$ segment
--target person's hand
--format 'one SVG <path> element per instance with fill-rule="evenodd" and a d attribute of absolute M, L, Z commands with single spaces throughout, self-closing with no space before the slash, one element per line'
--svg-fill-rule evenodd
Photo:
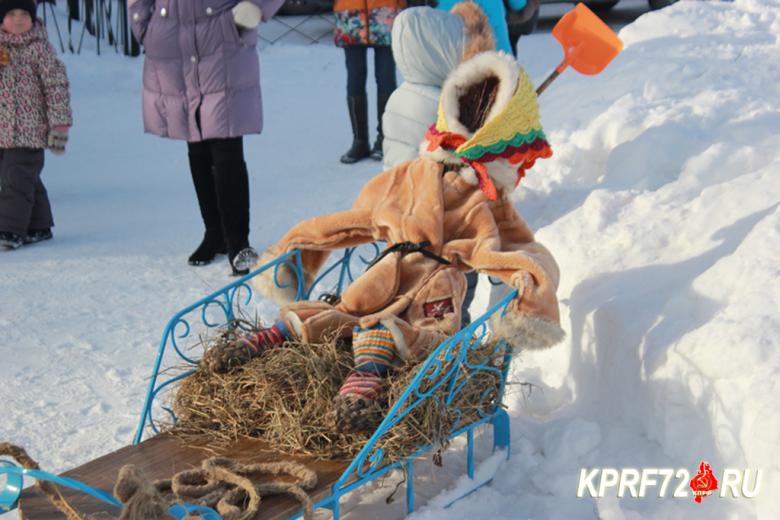
<path fill-rule="evenodd" d="M 57 155 L 61 155 L 65 153 L 65 149 L 68 139 L 68 132 L 69 128 L 66 126 L 55 126 L 50 131 L 48 135 L 48 147 L 51 151 L 53 153 Z"/>
<path fill-rule="evenodd" d="M 257 27 L 262 19 L 262 10 L 255 4 L 247 0 L 243 0 L 233 7 L 232 12 L 235 24 L 243 28 L 252 29 Z"/>

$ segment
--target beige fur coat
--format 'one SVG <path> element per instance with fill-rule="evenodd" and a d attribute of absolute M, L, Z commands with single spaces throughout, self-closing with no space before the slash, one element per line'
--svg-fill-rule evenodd
<path fill-rule="evenodd" d="M 542 348 L 558 342 L 562 337 L 556 293 L 560 272 L 549 250 L 534 240 L 533 234 L 502 189 L 497 200 L 491 202 L 469 176 L 461 174 L 461 169 L 429 158 L 419 158 L 383 172 L 367 183 L 351 209 L 310 219 L 295 226 L 260 258 L 258 266 L 295 248 L 302 249 L 302 261 L 307 283 L 312 281 L 331 251 L 374 241 L 384 241 L 389 245 L 405 242 L 431 242 L 428 250 L 448 260 L 449 265 L 416 253 L 391 253 L 369 269 L 345 290 L 339 303 L 333 306 L 323 302 L 301 302 L 284 305 L 282 315 L 304 341 L 316 341 L 326 331 L 337 330 L 344 336 L 350 335 L 354 326 L 369 327 L 381 322 L 391 331 L 403 358 L 412 359 L 424 357 L 430 348 L 459 329 L 461 306 L 466 288 L 464 272 L 475 270 L 498 278 L 519 291 L 520 297 L 511 304 L 510 311 L 497 326 L 498 332 L 520 348 Z M 254 281 L 258 290 L 282 303 L 296 293 L 293 288 L 278 290 L 268 271 Z M 282 271 L 276 278 L 281 282 L 292 280 L 291 273 Z"/>

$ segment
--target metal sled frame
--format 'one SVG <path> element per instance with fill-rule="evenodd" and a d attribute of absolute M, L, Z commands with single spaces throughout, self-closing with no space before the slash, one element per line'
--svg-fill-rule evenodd
<path fill-rule="evenodd" d="M 446 388 L 443 404 L 448 407 L 469 379 L 479 372 L 492 372 L 500 378 L 499 392 L 484 395 L 486 412 L 475 422 L 463 424 L 458 420 L 450 432 L 450 438 L 466 435 L 467 474 L 473 481 L 475 472 L 474 449 L 475 428 L 491 424 L 493 431 L 493 450 L 504 450 L 508 459 L 510 455 L 510 427 L 508 415 L 501 407 L 510 359 L 510 349 L 504 340 L 497 341 L 492 354 L 473 364 L 466 355 L 481 344 L 488 334 L 487 325 L 492 316 L 503 313 L 518 291 L 511 291 L 500 302 L 455 335 L 440 344 L 419 367 L 415 376 L 372 435 L 331 488 L 330 495 L 315 502 L 315 509 L 322 508 L 332 511 L 334 520 L 340 519 L 340 499 L 346 494 L 395 469 L 406 472 L 406 503 L 409 514 L 415 509 L 413 461 L 434 450 L 435 446 L 421 446 L 416 453 L 397 461 L 385 461 L 385 453 L 379 442 L 393 426 L 428 399 L 442 399 L 440 390 Z M 155 400 L 167 387 L 196 372 L 197 361 L 188 356 L 180 344 L 190 337 L 195 319 L 208 328 L 216 328 L 236 319 L 236 310 L 249 304 L 254 293 L 248 281 L 270 269 L 274 269 L 274 280 L 279 288 L 284 286 L 278 282 L 278 270 L 284 263 L 293 268 L 298 284 L 297 300 L 310 299 L 326 277 L 337 278 L 333 292 L 337 296 L 354 278 L 352 273 L 355 263 L 369 264 L 370 260 L 357 253 L 357 248 L 348 248 L 338 261 L 328 267 L 309 287 L 305 287 L 300 250 L 294 250 L 227 285 L 175 314 L 168 323 L 162 337 L 133 444 L 140 444 L 147 428 L 156 434 L 161 433 L 152 411 Z M 7 474 L 6 488 L 0 491 L 0 512 L 14 509 L 21 493 L 23 475 L 53 481 L 60 485 L 81 491 L 112 505 L 122 507 L 115 498 L 101 490 L 89 487 L 79 481 L 34 470 L 26 470 L 6 462 L 0 465 L 0 475 Z M 219 515 L 210 508 L 178 503 L 169 510 L 172 517 L 181 518 L 189 511 L 199 512 L 205 520 L 220 519 Z M 170 352 L 191 368 L 174 375 L 166 374 L 163 362 Z M 469 487 L 468 493 L 490 482 L 489 479 Z M 171 409 L 161 406 L 175 423 L 176 417 Z M 492 360 L 503 355 L 501 366 L 496 368 Z M 380 250 L 378 244 L 372 244 L 375 256 Z M 287 518 L 299 518 L 302 511 Z"/>

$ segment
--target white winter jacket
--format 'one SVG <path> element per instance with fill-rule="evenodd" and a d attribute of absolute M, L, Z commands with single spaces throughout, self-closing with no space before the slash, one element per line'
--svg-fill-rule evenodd
<path fill-rule="evenodd" d="M 384 152 L 384 163 L 387 168 L 418 157 L 418 148 L 431 124 L 435 122 L 441 88 L 448 74 L 464 59 L 478 52 L 494 48 L 495 43 L 484 13 L 473 3 L 459 4 L 451 13 L 427 7 L 408 8 L 400 13 L 394 21 L 391 40 L 394 59 L 404 79 L 388 100 L 383 117 Z"/>

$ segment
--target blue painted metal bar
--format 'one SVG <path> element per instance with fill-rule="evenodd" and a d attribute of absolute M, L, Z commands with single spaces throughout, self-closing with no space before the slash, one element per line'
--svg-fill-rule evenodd
<path fill-rule="evenodd" d="M 0 513 L 10 511 L 16 508 L 23 486 L 23 476 L 15 473 L 5 472 L 3 466 L 14 467 L 18 467 L 9 461 L 4 460 L 0 460 L 0 474 L 6 474 L 6 482 L 4 487 L 0 493 Z"/>
<path fill-rule="evenodd" d="M 340 268 L 340 282 L 344 269 L 345 262 L 348 262 L 354 248 L 346 250 L 343 258 L 323 271 L 313 282 L 309 290 L 304 293 L 304 299 L 311 299 L 313 289 L 331 273 L 338 268 Z M 336 289 L 339 294 L 341 289 Z"/>
<path fill-rule="evenodd" d="M 463 495 L 459 496 L 448 503 L 444 505 L 444 509 L 446 509 L 463 499 L 477 491 L 483 487 L 489 484 L 494 480 L 491 478 L 471 488 L 465 493 Z"/>
<path fill-rule="evenodd" d="M 339 520 L 340 518 L 340 509 L 339 496 L 337 496 L 329 509 L 331 510 L 333 514 L 332 516 L 332 520 Z"/>
<path fill-rule="evenodd" d="M 409 459 L 404 462 L 406 474 L 406 494 L 407 514 L 410 514 L 414 512 L 415 505 L 414 500 L 414 471 L 413 460 Z"/>
<path fill-rule="evenodd" d="M 14 475 L 21 478 L 27 477 L 51 482 L 60 486 L 78 490 L 95 498 L 116 507 L 121 508 L 122 503 L 109 493 L 100 489 L 94 488 L 74 479 L 53 474 L 40 470 L 23 468 L 13 464 L 5 467 L 0 467 L 0 474 Z"/>
<path fill-rule="evenodd" d="M 511 455 L 511 440 L 510 438 L 511 434 L 509 417 L 506 411 L 499 408 L 493 416 L 491 421 L 493 425 L 494 439 L 494 449 L 505 449 L 507 452 L 507 459 L 509 459 Z"/>
<path fill-rule="evenodd" d="M 467 473 L 469 478 L 473 480 L 474 476 L 474 437 L 473 433 L 474 429 L 472 428 L 467 431 Z"/>
<path fill-rule="evenodd" d="M 122 510 L 123 504 L 111 494 L 101 489 L 89 486 L 75 479 L 58 475 L 35 469 L 26 469 L 5 461 L 0 461 L 0 475 L 5 474 L 7 478 L 5 489 L 0 494 L 0 512 L 6 512 L 16 509 L 23 484 L 24 477 L 51 482 L 57 485 L 79 491 Z M 185 503 L 171 505 L 168 513 L 177 520 L 181 520 L 190 512 L 199 513 L 201 520 L 221 520 L 220 516 L 213 509 L 203 506 Z"/>
<path fill-rule="evenodd" d="M 177 520 L 183 520 L 190 513 L 197 513 L 202 520 L 222 520 L 222 517 L 215 511 L 209 507 L 184 503 L 182 504 L 175 504 L 169 508 L 169 513 Z"/>

